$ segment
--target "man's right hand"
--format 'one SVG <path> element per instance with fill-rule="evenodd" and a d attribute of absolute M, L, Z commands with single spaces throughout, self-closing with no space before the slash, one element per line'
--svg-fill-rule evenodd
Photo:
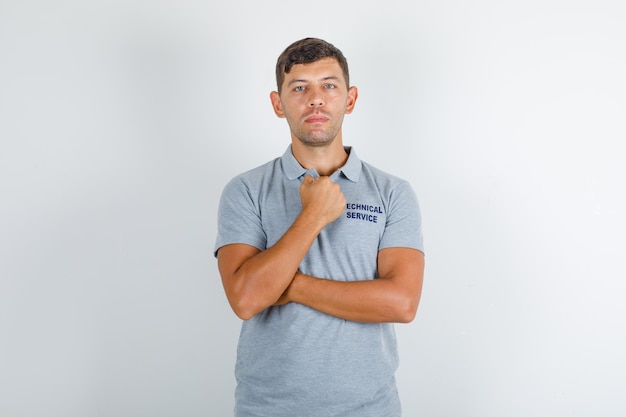
<path fill-rule="evenodd" d="M 327 176 L 323 176 L 316 179 L 308 175 L 303 180 L 300 189 L 300 194 L 303 211 L 309 213 L 314 216 L 322 222 L 324 227 L 334 221 L 344 212 L 346 205 L 346 199 L 338 184 L 333 181 Z"/>

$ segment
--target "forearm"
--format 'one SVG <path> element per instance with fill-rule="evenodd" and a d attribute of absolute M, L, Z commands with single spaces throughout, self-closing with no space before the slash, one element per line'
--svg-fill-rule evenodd
<path fill-rule="evenodd" d="M 327 314 L 350 321 L 374 323 L 389 322 L 398 322 L 405 323 L 413 320 L 419 300 L 419 294 L 408 293 L 405 289 L 392 280 L 388 279 L 378 279 L 359 281 L 337 281 L 319 278 L 297 273 L 287 291 L 285 295 L 285 300 L 302 304 Z"/>
<path fill-rule="evenodd" d="M 314 217 L 302 212 L 292 225 L 275 245 L 263 251 L 251 253 L 249 257 L 241 262 L 236 261 L 232 264 L 220 261 L 224 252 L 224 259 L 237 259 L 227 252 L 233 248 L 225 247 L 218 252 L 218 260 L 227 296 L 234 311 L 241 319 L 248 319 L 275 303 L 291 282 L 301 261 L 306 254 L 315 238 L 323 227 Z"/>
<path fill-rule="evenodd" d="M 424 269 L 424 257 L 421 251 L 408 248 L 387 248 L 379 251 L 377 262 L 380 278 L 346 282 L 317 278 L 298 272 L 285 292 L 278 301 L 279 304 L 294 302 L 306 305 L 324 313 L 347 320 L 363 322 L 411 322 L 415 316 L 421 295 Z"/>

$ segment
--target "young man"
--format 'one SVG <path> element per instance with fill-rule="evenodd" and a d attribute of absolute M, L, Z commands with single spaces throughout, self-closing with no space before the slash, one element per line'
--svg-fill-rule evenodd
<path fill-rule="evenodd" d="M 235 313 L 243 320 L 237 355 L 236 372 L 237 381 L 235 415 L 239 417 L 399 417 L 401 412 L 394 376 L 398 359 L 393 322 L 412 322 L 420 299 L 424 266 L 421 219 L 416 197 L 408 182 L 385 173 L 360 160 L 353 149 L 342 144 L 342 118 L 353 111 L 358 95 L 356 87 L 350 86 L 347 62 L 340 50 L 321 39 L 306 38 L 289 46 L 279 57 L 276 68 L 277 90 L 269 95 L 276 115 L 287 120 L 291 133 L 291 143 L 283 156 L 234 178 L 225 187 L 220 201 L 215 251 L 226 295 Z"/>

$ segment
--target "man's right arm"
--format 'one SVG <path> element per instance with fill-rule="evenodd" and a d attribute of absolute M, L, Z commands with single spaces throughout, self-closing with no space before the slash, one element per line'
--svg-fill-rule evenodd
<path fill-rule="evenodd" d="M 221 247 L 218 251 L 218 266 L 228 300 L 236 315 L 246 321 L 276 302 L 287 288 L 293 279 L 302 260 L 317 236 L 325 226 L 339 217 L 345 208 L 345 198 L 338 185 L 326 177 L 315 179 L 307 175 L 300 186 L 300 195 L 303 209 L 291 226 L 274 246 L 262 251 L 252 246 L 244 244 L 232 244 Z"/>

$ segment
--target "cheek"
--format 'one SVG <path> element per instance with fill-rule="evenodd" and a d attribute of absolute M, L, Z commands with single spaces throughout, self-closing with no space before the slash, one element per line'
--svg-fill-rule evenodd
<path fill-rule="evenodd" d="M 298 100 L 293 98 L 289 98 L 289 100 L 281 100 L 281 109 L 286 118 L 290 116 L 298 113 L 298 108 L 301 106 Z"/>
<path fill-rule="evenodd" d="M 291 99 L 288 101 L 283 101 L 282 104 L 282 109 L 283 113 L 287 116 L 298 114 L 299 110 L 300 108 L 301 110 L 302 105 L 299 100 L 295 99 Z"/>

